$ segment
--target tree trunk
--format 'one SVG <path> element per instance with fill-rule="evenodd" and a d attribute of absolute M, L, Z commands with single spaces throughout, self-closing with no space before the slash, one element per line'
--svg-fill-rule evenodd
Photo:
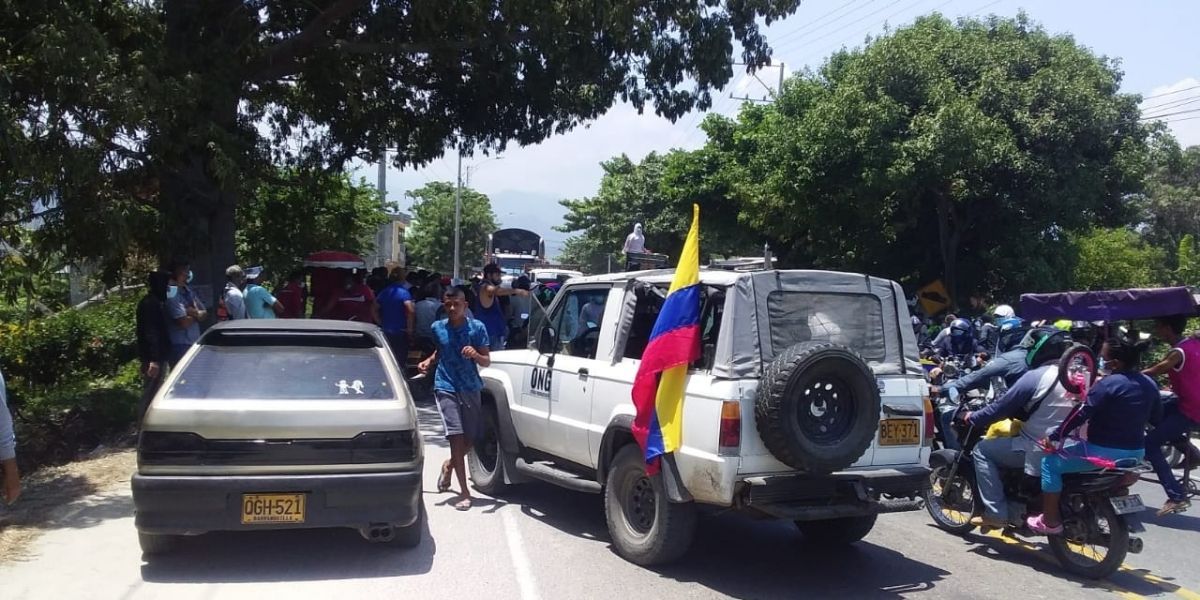
<path fill-rule="evenodd" d="M 943 282 L 950 297 L 952 307 L 956 306 L 957 290 L 957 253 L 961 235 L 952 200 L 944 193 L 937 193 L 937 208 L 939 239 L 939 246 L 943 269 Z"/>

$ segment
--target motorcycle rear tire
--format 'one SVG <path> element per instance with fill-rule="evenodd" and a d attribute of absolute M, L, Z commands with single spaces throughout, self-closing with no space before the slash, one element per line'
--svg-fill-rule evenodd
<path fill-rule="evenodd" d="M 1090 579 L 1101 579 L 1107 577 L 1118 570 L 1127 556 L 1129 545 L 1129 532 L 1128 525 L 1122 517 L 1117 515 L 1107 498 L 1100 498 L 1094 508 L 1109 524 L 1110 531 L 1106 554 L 1103 560 L 1093 565 L 1082 565 L 1071 558 L 1078 554 L 1069 548 L 1070 541 L 1063 535 L 1049 536 L 1049 547 L 1063 568 L 1074 575 Z"/>

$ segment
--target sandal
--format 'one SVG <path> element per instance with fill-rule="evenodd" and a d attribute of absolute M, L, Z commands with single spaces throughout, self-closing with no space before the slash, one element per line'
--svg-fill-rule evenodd
<path fill-rule="evenodd" d="M 1064 532 L 1061 524 L 1054 527 L 1049 526 L 1045 521 L 1044 515 L 1036 515 L 1030 517 L 1026 520 L 1026 524 L 1033 533 L 1044 535 L 1060 535 Z"/>
<path fill-rule="evenodd" d="M 454 505 L 455 509 L 459 511 L 468 511 L 472 507 L 472 503 L 473 499 L 470 497 L 464 497 Z"/>
<path fill-rule="evenodd" d="M 437 482 L 436 487 L 438 493 L 443 493 L 448 492 L 451 486 L 452 470 L 451 465 L 444 464 L 442 468 L 441 473 Z"/>

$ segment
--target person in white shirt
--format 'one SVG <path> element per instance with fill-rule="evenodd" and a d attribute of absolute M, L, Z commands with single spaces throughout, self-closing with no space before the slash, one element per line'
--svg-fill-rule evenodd
<path fill-rule="evenodd" d="M 0 484 L 0 493 L 4 502 L 10 505 L 16 502 L 21 492 L 20 476 L 16 460 L 16 443 L 12 416 L 7 406 L 6 389 L 2 371 L 0 373 L 0 468 L 3 472 Z"/>
<path fill-rule="evenodd" d="M 629 255 L 632 253 L 646 253 L 645 243 L 645 239 L 641 223 L 636 223 L 632 233 L 627 236 L 624 244 L 623 251 L 626 256 L 626 270 L 634 270 L 635 263 L 631 260 Z"/>

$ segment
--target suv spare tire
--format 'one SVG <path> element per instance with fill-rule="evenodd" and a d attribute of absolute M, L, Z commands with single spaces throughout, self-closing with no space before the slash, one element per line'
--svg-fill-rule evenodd
<path fill-rule="evenodd" d="M 850 348 L 832 343 L 804 342 L 795 345 L 777 356 L 768 366 L 757 390 L 755 410 L 757 428 L 766 448 L 780 461 L 794 468 L 813 473 L 828 473 L 849 467 L 857 461 L 870 446 L 878 430 L 880 398 L 875 376 L 864 360 Z"/>

